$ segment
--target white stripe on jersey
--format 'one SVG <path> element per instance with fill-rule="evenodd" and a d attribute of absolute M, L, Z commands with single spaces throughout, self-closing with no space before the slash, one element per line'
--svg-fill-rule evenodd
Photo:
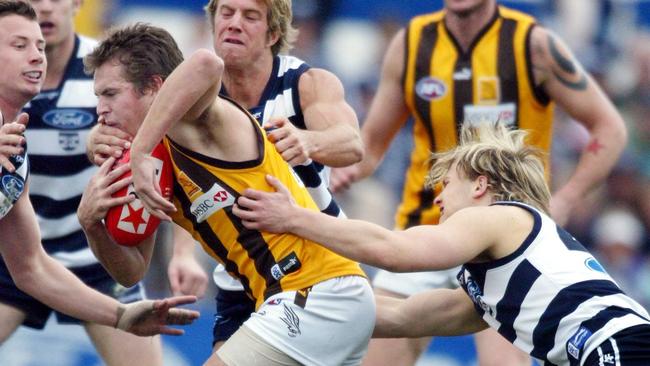
<path fill-rule="evenodd" d="M 277 95 L 274 99 L 266 101 L 262 118 L 262 124 L 268 122 L 271 118 L 278 117 L 284 117 L 288 118 L 297 115 L 293 105 L 292 93 L 292 89 L 286 89 L 281 94 Z"/>
<path fill-rule="evenodd" d="M 80 39 L 80 42 L 78 50 L 76 56 L 78 58 L 82 58 L 93 51 L 98 44 L 98 41 L 94 39 L 78 34 L 75 35 Z"/>
<path fill-rule="evenodd" d="M 61 237 L 72 234 L 76 231 L 80 230 L 80 226 L 76 212 L 56 219 L 47 219 L 37 214 L 37 218 L 41 231 L 43 240 Z"/>
<path fill-rule="evenodd" d="M 294 69 L 298 69 L 303 63 L 303 61 L 293 56 L 284 55 L 280 55 L 280 63 L 277 76 L 281 77 L 289 70 Z"/>
<path fill-rule="evenodd" d="M 86 247 L 77 251 L 71 252 L 64 252 L 66 251 L 51 253 L 50 255 L 59 262 L 67 268 L 79 267 L 83 267 L 89 265 L 97 263 L 97 260 L 94 256 L 90 248 Z"/>
<path fill-rule="evenodd" d="M 63 86 L 57 104 L 57 108 L 92 108 L 97 106 L 98 99 L 94 92 L 93 80 L 67 80 Z"/>
<path fill-rule="evenodd" d="M 26 129 L 25 136 L 28 142 L 28 147 L 30 155 L 64 156 L 82 155 L 86 155 L 86 143 L 89 133 L 89 129 L 81 130 L 68 130 L 46 129 Z M 78 142 L 73 144 L 67 144 L 64 146 L 70 150 L 65 150 L 60 143 L 58 143 L 61 134 L 78 134 Z M 32 140 L 37 143 L 29 144 Z"/>
<path fill-rule="evenodd" d="M 31 173 L 30 189 L 30 195 L 39 195 L 47 197 L 51 199 L 59 201 L 69 199 L 82 194 L 90 179 L 97 171 L 96 167 L 92 166 L 77 174 L 65 177 L 61 176 L 48 176 L 35 174 Z"/>

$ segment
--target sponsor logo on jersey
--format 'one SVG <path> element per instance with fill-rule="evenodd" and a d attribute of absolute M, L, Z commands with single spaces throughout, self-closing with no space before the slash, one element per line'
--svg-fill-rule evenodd
<path fill-rule="evenodd" d="M 482 290 L 469 273 L 465 271 L 461 271 L 457 276 L 457 278 L 462 286 L 475 304 L 491 316 L 494 316 L 494 312 L 491 307 L 484 302 L 482 298 L 483 295 Z"/>
<path fill-rule="evenodd" d="M 0 187 L 5 196 L 12 202 L 16 202 L 23 192 L 25 184 L 23 180 L 20 176 L 16 175 L 10 173 L 1 177 L 0 182 Z"/>
<path fill-rule="evenodd" d="M 189 198 L 192 199 L 197 193 L 201 192 L 201 191 L 200 187 L 190 179 L 185 172 L 181 171 L 180 172 L 178 176 L 178 182 L 181 186 L 186 191 Z"/>
<path fill-rule="evenodd" d="M 441 98 L 445 95 L 447 91 L 447 87 L 444 82 L 436 78 L 430 77 L 426 77 L 419 80 L 416 84 L 415 90 L 417 95 L 421 98 L 425 100 L 430 101 L 436 100 Z"/>
<path fill-rule="evenodd" d="M 280 319 L 286 324 L 288 332 L 288 337 L 294 338 L 300 335 L 301 331 L 299 327 L 300 323 L 300 319 L 293 309 L 289 307 L 285 304 L 283 304 L 284 310 L 284 317 L 281 316 Z"/>
<path fill-rule="evenodd" d="M 605 269 L 602 266 L 595 258 L 592 257 L 585 260 L 585 266 L 591 270 L 603 273 L 606 273 Z"/>
<path fill-rule="evenodd" d="M 55 109 L 50 111 L 49 111 L 43 115 L 42 119 L 44 123 L 53 127 L 64 129 L 79 129 L 91 125 L 95 120 L 95 115 L 86 111 L 78 109 Z"/>
<path fill-rule="evenodd" d="M 73 151 L 77 149 L 80 144 L 80 137 L 78 132 L 70 131 L 60 131 L 58 140 L 59 144 L 64 151 Z"/>
<path fill-rule="evenodd" d="M 190 209 L 197 222 L 200 223 L 204 221 L 216 212 L 226 207 L 231 206 L 235 203 L 235 197 L 218 184 L 216 182 L 209 191 L 201 195 L 194 200 L 192 202 Z"/>
<path fill-rule="evenodd" d="M 588 329 L 582 326 L 576 332 L 572 337 L 571 337 L 567 343 L 567 353 L 574 358 L 578 360 L 580 359 L 580 354 L 584 345 L 591 336 L 592 332 Z"/>
<path fill-rule="evenodd" d="M 478 78 L 477 83 L 478 87 L 478 91 L 477 95 L 479 104 L 495 104 L 499 103 L 501 99 L 500 86 L 500 81 L 499 77 L 495 76 L 485 76 Z"/>
<path fill-rule="evenodd" d="M 294 272 L 301 268 L 301 263 L 297 256 L 295 252 L 291 252 L 291 253 L 282 259 L 271 267 L 271 275 L 275 280 L 279 280 L 286 275 Z"/>
<path fill-rule="evenodd" d="M 492 123 L 498 122 L 503 124 L 510 128 L 514 125 L 516 118 L 516 105 L 513 103 L 503 103 L 505 104 L 491 105 L 464 105 L 463 110 L 465 123 L 469 123 L 473 125 L 478 125 L 485 122 Z"/>
<path fill-rule="evenodd" d="M 463 67 L 463 68 L 453 73 L 453 80 L 463 81 L 468 80 L 470 80 L 472 76 L 472 72 L 470 68 L 466 67 Z"/>

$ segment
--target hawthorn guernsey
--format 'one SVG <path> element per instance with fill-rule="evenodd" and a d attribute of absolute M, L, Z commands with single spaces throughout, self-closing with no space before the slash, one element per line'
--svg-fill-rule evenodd
<path fill-rule="evenodd" d="M 158 218 L 149 214 L 136 196 L 136 199 L 124 205 L 112 207 L 107 213 L 105 220 L 105 224 L 108 232 L 117 244 L 128 246 L 135 246 L 154 233 L 160 223 Z M 171 199 L 173 184 L 173 175 L 171 162 L 168 154 L 162 144 L 158 144 L 152 152 L 152 157 L 156 158 L 158 166 L 156 170 L 156 174 L 162 194 L 166 199 Z M 113 197 L 120 197 L 131 194 L 136 195 L 132 183 L 129 186 L 122 189 L 113 194 Z M 130 159 L 130 151 L 127 150 L 116 164 L 116 166 L 129 163 Z M 131 176 L 130 171 L 120 177 L 118 180 Z"/>

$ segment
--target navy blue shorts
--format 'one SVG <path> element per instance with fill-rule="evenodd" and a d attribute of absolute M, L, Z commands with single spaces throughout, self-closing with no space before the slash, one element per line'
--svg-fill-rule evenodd
<path fill-rule="evenodd" d="M 584 366 L 646 366 L 650 365 L 650 325 L 638 325 L 621 331 L 615 334 L 602 343 L 598 348 L 591 352 L 584 362 Z"/>
<path fill-rule="evenodd" d="M 216 342 L 225 341 L 238 330 L 241 325 L 246 321 L 255 310 L 255 304 L 253 300 L 247 296 L 244 291 L 231 291 L 220 289 L 215 297 L 216 305 L 216 309 L 214 317 L 213 330 L 213 347 Z"/>
<path fill-rule="evenodd" d="M 80 324 L 82 321 L 57 311 L 44 304 L 17 288 L 12 279 L 4 262 L 0 260 L 0 302 L 4 303 L 24 311 L 27 315 L 23 325 L 37 329 L 42 329 L 53 311 L 55 312 L 57 319 L 59 323 L 74 324 Z M 116 299 L 124 303 L 128 303 L 138 301 L 144 299 L 144 292 L 141 284 L 128 288 L 119 285 L 106 271 L 99 263 L 94 265 L 69 269 L 87 285 L 98 291 Z"/>

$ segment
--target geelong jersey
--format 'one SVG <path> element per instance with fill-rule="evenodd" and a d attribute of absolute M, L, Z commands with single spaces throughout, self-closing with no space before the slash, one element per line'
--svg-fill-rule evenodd
<path fill-rule="evenodd" d="M 553 220 L 536 209 L 524 204 L 515 202 L 497 202 L 496 204 L 517 206 L 529 211 L 534 218 L 534 227 L 526 239 L 516 251 L 506 257 L 486 263 L 470 263 L 464 265 L 458 276 L 460 284 L 473 301 L 478 312 L 488 324 L 516 346 L 529 353 L 543 365 L 579 365 L 581 360 L 606 339 L 621 330 L 639 324 L 650 324 L 646 310 L 622 291 L 593 256 L 571 235 L 555 224 Z"/>
<path fill-rule="evenodd" d="M 396 226 L 402 228 L 423 224 L 436 224 L 439 216 L 438 208 L 432 205 L 435 192 L 424 188 L 424 179 L 430 167 L 428 161 L 431 152 L 445 151 L 457 145 L 459 131 L 464 123 L 477 123 L 483 121 L 499 121 L 515 128 L 530 130 L 529 142 L 549 152 L 552 130 L 553 105 L 543 91 L 534 87 L 529 56 L 529 35 L 535 24 L 533 17 L 499 6 L 493 18 L 480 32 L 467 51 L 463 52 L 455 39 L 447 29 L 444 22 L 444 11 L 416 17 L 411 20 L 406 33 L 405 71 L 403 78 L 405 101 L 414 119 L 414 148 L 412 152 L 410 166 L 406 173 L 402 202 L 396 214 Z"/>
<path fill-rule="evenodd" d="M 300 180 L 271 143 L 267 140 L 263 131 L 251 115 L 250 120 L 256 127 L 259 155 L 259 159 L 235 163 L 211 158 L 189 150 L 166 138 L 165 145 L 170 154 L 175 175 L 174 200 L 177 210 L 172 217 L 174 221 L 193 235 L 194 239 L 200 242 L 206 252 L 225 266 L 229 273 L 240 280 L 245 290 L 255 301 L 257 307 L 268 297 L 283 291 L 304 289 L 322 281 L 339 276 L 354 275 L 365 276 L 358 263 L 344 258 L 310 241 L 291 234 L 275 234 L 246 229 L 239 218 L 232 213 L 232 206 L 243 190 L 249 187 L 270 191 L 274 190 L 264 179 L 268 173 L 284 182 L 299 206 L 319 210 Z"/>
<path fill-rule="evenodd" d="M 285 55 L 278 55 L 274 57 L 271 77 L 266 85 L 258 105 L 248 110 L 262 125 L 274 117 L 287 117 L 292 124 L 301 129 L 307 129 L 300 104 L 298 84 L 300 76 L 311 67 L 296 57 Z M 304 183 L 318 207 L 321 211 L 332 216 L 345 217 L 344 213 L 336 203 L 328 189 L 330 168 L 310 159 L 306 163 L 293 167 L 293 168 Z M 227 91 L 223 87 L 221 93 L 227 96 Z"/>
<path fill-rule="evenodd" d="M 31 178 L 30 183 L 30 198 L 35 210 L 42 235 L 44 249 L 67 267 L 75 267 L 98 263 L 88 247 L 77 217 L 76 212 L 82 194 L 90 178 L 97 171 L 86 156 L 86 139 L 89 131 L 97 121 L 96 109 L 97 100 L 94 94 L 92 77 L 85 74 L 83 70 L 83 57 L 95 47 L 96 41 L 76 35 L 73 53 L 67 66 L 61 83 L 56 89 L 44 90 L 33 99 L 23 110 L 29 114 L 29 124 L 25 134 L 30 147 Z"/>

